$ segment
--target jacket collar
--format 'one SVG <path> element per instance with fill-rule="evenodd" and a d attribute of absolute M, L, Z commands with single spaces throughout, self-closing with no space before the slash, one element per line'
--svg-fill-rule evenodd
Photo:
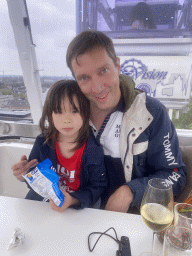
<path fill-rule="evenodd" d="M 43 144 L 40 146 L 42 154 L 43 154 L 44 159 L 49 158 L 51 161 L 54 167 L 57 169 L 57 164 L 56 153 L 55 149 L 52 148 L 47 145 L 47 143 Z"/>
<path fill-rule="evenodd" d="M 84 151 L 83 156 L 86 156 L 86 164 L 100 164 L 100 156 L 99 152 L 101 151 L 101 145 L 99 144 L 98 143 L 93 134 L 91 134 L 88 139 L 86 147 Z M 56 150 L 52 148 L 46 143 L 44 145 L 43 142 L 41 146 L 40 146 L 42 154 L 44 159 L 49 158 L 51 161 L 54 167 L 57 168 Z"/>
<path fill-rule="evenodd" d="M 135 84 L 131 77 L 129 76 L 120 74 L 119 78 L 120 80 L 120 85 L 121 93 L 125 103 L 125 107 L 124 112 L 126 112 L 130 107 L 135 99 L 137 95 L 141 93 L 141 91 L 136 88 L 135 89 Z"/>

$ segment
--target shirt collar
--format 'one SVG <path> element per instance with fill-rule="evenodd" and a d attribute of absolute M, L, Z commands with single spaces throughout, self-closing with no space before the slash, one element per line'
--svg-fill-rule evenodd
<path fill-rule="evenodd" d="M 118 104 L 114 110 L 115 111 L 110 112 L 112 113 L 118 111 L 123 112 L 125 107 L 125 103 L 123 98 L 121 95 L 121 97 Z"/>

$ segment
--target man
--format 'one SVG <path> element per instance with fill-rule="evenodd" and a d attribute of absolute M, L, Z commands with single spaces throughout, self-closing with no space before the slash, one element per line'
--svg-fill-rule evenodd
<path fill-rule="evenodd" d="M 112 41 L 104 33 L 97 31 L 84 31 L 75 37 L 70 44 L 67 51 L 67 64 L 78 83 L 82 91 L 90 101 L 91 110 L 90 125 L 95 136 L 99 143 L 103 146 L 105 157 L 105 163 L 107 170 L 109 182 L 109 186 L 102 198 L 102 206 L 107 210 L 123 212 L 127 212 L 130 207 L 139 207 L 149 179 L 154 178 L 162 178 L 173 185 L 173 189 L 174 195 L 178 194 L 184 186 L 186 177 L 186 168 L 182 160 L 177 135 L 174 127 L 168 116 L 166 109 L 159 101 L 146 95 L 145 93 L 135 89 L 134 84 L 131 78 L 120 74 L 120 59 L 116 56 Z M 35 164 L 35 160 L 28 163 L 25 156 L 22 156 L 21 161 L 12 167 L 14 175 L 20 180 L 27 170 Z"/>

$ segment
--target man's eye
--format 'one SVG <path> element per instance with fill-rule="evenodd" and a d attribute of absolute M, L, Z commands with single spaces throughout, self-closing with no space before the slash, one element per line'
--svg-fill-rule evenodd
<path fill-rule="evenodd" d="M 107 72 L 107 68 L 104 68 L 101 72 L 102 74 L 103 72 L 103 74 Z"/>
<path fill-rule="evenodd" d="M 85 75 L 83 78 L 82 76 L 80 80 L 82 81 L 86 81 L 87 79 L 87 77 Z"/>

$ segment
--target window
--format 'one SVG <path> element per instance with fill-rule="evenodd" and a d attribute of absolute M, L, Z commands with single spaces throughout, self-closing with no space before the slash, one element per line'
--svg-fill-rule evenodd
<path fill-rule="evenodd" d="M 22 0 L 26 3 L 29 20 L 25 19 L 26 24 L 30 29 L 32 42 L 37 60 L 37 70 L 34 68 L 33 72 L 39 74 L 41 87 L 43 95 L 54 82 L 63 78 L 72 78 L 71 72 L 66 65 L 66 52 L 68 45 L 74 36 L 84 30 L 93 29 L 102 31 L 113 39 L 117 54 L 121 59 L 121 72 L 132 77 L 138 87 L 146 91 L 146 93 L 161 100 L 166 106 L 177 128 L 192 129 L 192 124 L 186 125 L 179 119 L 175 120 L 175 116 L 189 120 L 191 108 L 190 98 L 191 90 L 191 58 L 189 54 L 191 47 L 192 20 L 191 11 L 192 0 L 149 0 L 145 1 L 127 0 L 67 0 L 63 1 L 49 0 Z M 34 114 L 33 97 L 31 98 L 25 78 L 20 60 L 12 27 L 10 22 L 7 2 L 16 2 L 12 0 L 2 0 L 0 4 L 0 54 L 1 58 L 0 69 L 0 119 L 13 120 L 12 116 L 7 114 L 2 115 L 3 109 L 18 111 L 20 112 L 14 115 L 15 121 L 26 119 L 33 123 L 32 118 Z M 25 51 L 21 57 L 25 59 Z"/>
<path fill-rule="evenodd" d="M 76 34 L 76 22 L 75 1 L 71 0 L 62 1 L 44 0 L 39 1 L 37 0 L 23 0 L 23 9 L 24 9 L 26 2 L 26 9 L 21 12 L 25 13 L 26 24 L 30 29 L 31 35 L 31 43 L 34 47 L 35 57 L 34 59 L 37 59 L 37 67 L 32 67 L 32 70 L 30 74 L 26 74 L 22 65 L 21 59 L 25 60 L 28 53 L 25 49 L 24 41 L 18 31 L 16 39 L 10 20 L 10 11 L 8 8 L 10 4 L 13 5 L 15 1 L 10 1 L 2 0 L 0 4 L 0 20 L 0 54 L 1 58 L 0 69 L 0 119 L 19 121 L 26 119 L 25 121 L 34 122 L 31 115 L 35 97 L 31 97 L 31 103 L 29 98 L 30 91 L 28 90 L 26 78 L 29 78 L 32 87 L 33 77 L 29 75 L 34 72 L 38 73 L 40 77 L 40 83 L 44 99 L 48 89 L 54 82 L 63 78 L 72 78 L 71 73 L 67 67 L 65 59 L 67 46 L 71 40 Z M 18 55 L 18 44 L 21 48 Z M 22 37 L 27 39 L 28 41 L 27 34 Z M 28 26 L 27 13 L 29 17 L 29 24 Z M 39 78 L 37 75 L 34 80 Z"/>
<path fill-rule="evenodd" d="M 148 0 L 144 1 L 132 0 L 103 0 L 97 1 L 89 0 L 85 0 L 81 6 L 79 3 L 79 10 L 83 13 L 78 17 L 79 21 L 79 30 L 95 29 L 100 30 L 105 32 L 113 38 L 154 38 L 187 37 L 191 37 L 192 16 L 191 15 L 191 0 L 165 0 L 161 1 L 157 0 Z"/>

